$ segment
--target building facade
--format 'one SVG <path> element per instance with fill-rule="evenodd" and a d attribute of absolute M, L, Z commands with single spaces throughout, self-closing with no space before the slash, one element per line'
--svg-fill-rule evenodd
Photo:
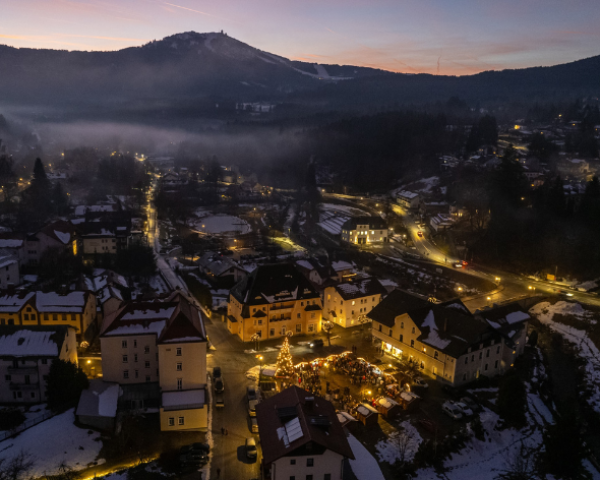
<path fill-rule="evenodd" d="M 529 315 L 521 310 L 517 304 L 486 311 L 472 315 L 459 299 L 437 304 L 396 289 L 368 314 L 372 321 L 372 333 L 375 341 L 379 343 L 384 351 L 393 356 L 416 363 L 423 373 L 450 384 L 459 385 L 469 383 L 481 375 L 492 376 L 503 373 L 514 365 L 514 361 L 524 350 Z"/>
<path fill-rule="evenodd" d="M 347 459 L 354 459 L 354 455 L 332 404 L 324 399 L 313 395 L 302 389 L 293 386 L 256 405 L 256 412 L 263 455 L 263 465 L 270 480 L 309 479 L 321 479 L 338 480 L 344 478 L 344 465 Z"/>
<path fill-rule="evenodd" d="M 362 278 L 360 276 L 354 278 L 349 281 L 333 286 L 327 287 L 324 292 L 324 305 L 323 318 L 345 328 L 347 328 L 360 325 L 371 321 L 367 315 L 376 305 L 378 305 L 387 291 L 376 278 L 372 277 Z"/>
<path fill-rule="evenodd" d="M 202 314 L 185 295 L 176 292 L 164 301 L 144 302 L 132 301 L 104 319 L 100 338 L 102 355 L 103 380 L 110 382 L 116 382 L 123 386 L 134 386 L 142 384 L 158 384 L 160 399 L 160 415 L 161 431 L 206 430 L 208 424 L 206 387 L 207 383 L 206 358 L 207 348 L 207 338 Z"/>
<path fill-rule="evenodd" d="M 377 217 L 355 217 L 345 222 L 342 226 L 341 235 L 341 240 L 353 244 L 364 244 L 389 242 L 389 233 L 387 224 L 384 219 Z"/>
<path fill-rule="evenodd" d="M 320 296 L 308 280 L 291 265 L 263 265 L 258 267 L 247 277 L 233 287 L 229 294 L 227 323 L 230 333 L 238 335 L 243 342 L 254 341 L 254 335 L 263 340 L 282 337 L 293 331 L 293 335 L 308 334 L 316 334 L 321 331 L 322 311 L 322 302 Z"/>
<path fill-rule="evenodd" d="M 5 326 L 0 326 L 0 403 L 12 404 L 32 404 L 44 402 L 47 398 L 47 379 L 52 361 L 59 359 L 77 364 L 77 346 L 75 328 L 68 326 Z"/>

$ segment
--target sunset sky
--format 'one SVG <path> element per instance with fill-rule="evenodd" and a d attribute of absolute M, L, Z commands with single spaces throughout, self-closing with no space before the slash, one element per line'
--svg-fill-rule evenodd
<path fill-rule="evenodd" d="M 420 72 L 460 75 L 474 73 L 484 70 L 559 64 L 600 54 L 600 9 L 597 0 L 246 0 L 0 0 L 0 43 L 17 47 L 80 50 L 114 50 L 143 44 L 149 41 L 185 31 L 207 32 L 224 30 L 231 36 L 260 49 L 290 58 L 314 62 L 362 65 L 409 73 Z"/>

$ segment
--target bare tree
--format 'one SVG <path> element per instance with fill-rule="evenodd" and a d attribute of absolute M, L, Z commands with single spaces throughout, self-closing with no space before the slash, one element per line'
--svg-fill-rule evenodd
<path fill-rule="evenodd" d="M 251 341 L 253 341 L 255 345 L 255 351 L 258 351 L 259 349 L 259 342 L 261 338 L 259 334 L 257 333 L 256 333 L 251 337 Z"/>
<path fill-rule="evenodd" d="M 398 458 L 402 467 L 408 460 L 408 455 L 413 445 L 414 436 L 412 432 L 408 432 L 408 431 L 404 429 L 397 434 L 389 437 L 389 442 L 394 446 L 398 453 Z"/>
<path fill-rule="evenodd" d="M 495 480 L 539 480 L 540 478 L 537 472 L 536 463 L 536 458 L 533 449 L 530 449 L 521 444 L 519 451 L 514 454 L 512 458 L 506 460 L 506 468 L 499 474 L 495 477 Z"/>
<path fill-rule="evenodd" d="M 0 458 L 0 480 L 24 480 L 31 478 L 29 474 L 34 464 L 29 454 L 24 451 L 20 451 L 19 453 L 11 458 Z"/>
<path fill-rule="evenodd" d="M 57 469 L 57 473 L 48 477 L 54 480 L 78 480 L 82 476 L 63 460 L 59 465 Z"/>
<path fill-rule="evenodd" d="M 370 319 L 365 315 L 363 314 L 358 317 L 358 321 L 361 326 L 361 336 L 365 337 L 366 326 L 370 321 Z"/>

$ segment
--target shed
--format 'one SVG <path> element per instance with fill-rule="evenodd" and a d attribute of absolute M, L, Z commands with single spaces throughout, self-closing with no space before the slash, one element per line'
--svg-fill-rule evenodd
<path fill-rule="evenodd" d="M 95 379 L 90 381 L 89 387 L 82 392 L 75 414 L 77 419 L 81 424 L 93 427 L 101 430 L 114 431 L 118 399 L 121 393 L 120 387 L 118 383 L 105 382 L 100 379 Z"/>
<path fill-rule="evenodd" d="M 365 403 L 360 403 L 356 408 L 356 413 L 358 420 L 366 426 L 374 425 L 378 423 L 378 417 L 379 413 L 376 409 L 369 405 Z"/>
<path fill-rule="evenodd" d="M 405 411 L 411 409 L 420 398 L 418 395 L 413 392 L 404 390 L 400 393 L 399 397 L 397 397 L 400 404 Z"/>
<path fill-rule="evenodd" d="M 391 398 L 386 396 L 379 396 L 375 401 L 375 407 L 378 412 L 386 417 L 386 418 L 394 415 L 398 413 L 401 408 L 398 402 Z"/>

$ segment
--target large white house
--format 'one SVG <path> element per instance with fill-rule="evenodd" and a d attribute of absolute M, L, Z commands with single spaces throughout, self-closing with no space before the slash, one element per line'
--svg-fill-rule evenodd
<path fill-rule="evenodd" d="M 341 240 L 353 244 L 363 244 L 388 242 L 388 227 L 386 221 L 380 217 L 370 216 L 354 217 L 345 222 L 342 226 L 341 236 Z"/>

